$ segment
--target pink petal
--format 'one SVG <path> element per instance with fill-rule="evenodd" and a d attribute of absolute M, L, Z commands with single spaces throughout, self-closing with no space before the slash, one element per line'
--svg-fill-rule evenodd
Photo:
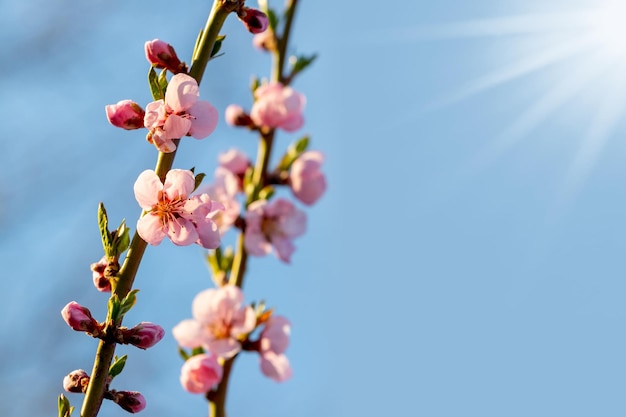
<path fill-rule="evenodd" d="M 304 118 L 301 114 L 297 114 L 285 119 L 280 125 L 285 131 L 289 132 L 293 132 L 299 129 L 303 126 L 304 122 Z"/>
<path fill-rule="evenodd" d="M 175 114 L 171 114 L 166 120 L 163 126 L 163 130 L 165 131 L 167 139 L 177 139 L 181 138 L 187 134 L 191 128 L 192 122 L 189 118 L 180 116 Z"/>
<path fill-rule="evenodd" d="M 231 358 L 241 350 L 241 344 L 233 338 L 227 338 L 225 339 L 218 339 L 208 342 L 206 347 L 214 354 L 219 357 L 226 359 Z"/>
<path fill-rule="evenodd" d="M 163 189 L 168 199 L 173 200 L 177 198 L 186 199 L 193 190 L 195 186 L 195 179 L 193 174 L 190 170 L 172 169 L 166 175 L 163 187 Z"/>
<path fill-rule="evenodd" d="M 231 326 L 231 336 L 238 337 L 242 335 L 245 335 L 253 331 L 256 325 L 256 315 L 254 311 L 250 306 L 246 306 L 239 310 L 236 315 L 232 325 Z"/>
<path fill-rule="evenodd" d="M 192 107 L 197 101 L 199 94 L 199 88 L 195 79 L 185 74 L 179 73 L 172 77 L 166 90 L 165 99 L 165 103 L 171 108 L 174 113 L 178 113 L 186 111 Z"/>
<path fill-rule="evenodd" d="M 167 222 L 167 234 L 173 244 L 180 246 L 186 246 L 195 243 L 198 239 L 198 234 L 194 225 L 191 221 L 183 218 L 178 218 Z"/>
<path fill-rule="evenodd" d="M 135 197 L 141 208 L 145 210 L 150 210 L 154 205 L 158 203 L 158 193 L 163 190 L 163 185 L 157 175 L 153 170 L 144 170 L 139 176 L 134 184 L 134 191 Z"/>
<path fill-rule="evenodd" d="M 286 263 L 290 263 L 291 256 L 295 251 L 295 247 L 291 240 L 287 238 L 281 237 L 272 237 L 272 244 L 275 248 L 277 257 L 282 261 Z"/>
<path fill-rule="evenodd" d="M 263 256 L 269 254 L 271 251 L 271 245 L 266 239 L 262 233 L 258 233 L 250 232 L 247 228 L 244 239 L 245 248 L 250 255 L 257 256 Z"/>
<path fill-rule="evenodd" d="M 201 323 L 192 319 L 187 319 L 182 321 L 172 329 L 173 335 L 179 345 L 185 348 L 195 348 L 201 346 L 205 341 L 205 334 Z"/>
<path fill-rule="evenodd" d="M 149 212 L 137 221 L 137 232 L 142 239 L 148 243 L 152 245 L 159 245 L 165 236 L 165 231 L 163 230 L 163 226 L 158 216 L 150 213 Z"/>
<path fill-rule="evenodd" d="M 210 135 L 215 129 L 217 125 L 219 117 L 217 109 L 208 102 L 206 101 L 198 101 L 187 111 L 192 117 L 191 128 L 187 131 L 191 136 L 197 139 L 202 139 Z"/>
<path fill-rule="evenodd" d="M 221 245 L 221 239 L 219 229 L 216 223 L 209 219 L 207 219 L 204 221 L 196 223 L 196 229 L 199 237 L 197 243 L 201 246 L 206 249 L 215 249 Z"/>
<path fill-rule="evenodd" d="M 210 288 L 197 294 L 192 302 L 192 316 L 198 321 L 204 323 L 210 323 L 214 320 L 216 303 L 214 301 L 218 290 Z"/>
<path fill-rule="evenodd" d="M 283 382 L 292 377 L 292 370 L 287 357 L 283 354 L 276 354 L 270 351 L 269 351 L 261 355 L 260 362 L 261 370 L 263 374 L 277 382 Z"/>
<path fill-rule="evenodd" d="M 165 105 L 163 100 L 160 100 L 149 103 L 146 108 L 146 112 L 144 118 L 144 126 L 149 129 L 151 129 L 162 126 L 164 122 L 165 118 Z"/>

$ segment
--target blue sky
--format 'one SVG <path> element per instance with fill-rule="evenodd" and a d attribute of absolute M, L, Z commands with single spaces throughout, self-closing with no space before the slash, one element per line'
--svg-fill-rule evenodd
<path fill-rule="evenodd" d="M 626 112 L 624 108 L 624 45 L 608 41 L 609 20 L 595 21 L 598 1 L 415 1 L 396 7 L 368 0 L 331 4 L 303 0 L 297 19 L 292 47 L 300 53 L 318 52 L 321 58 L 294 85 L 307 96 L 306 125 L 297 135 L 280 134 L 277 145 L 285 147 L 301 133 L 312 134 L 312 147 L 325 152 L 329 192 L 309 213 L 309 227 L 288 267 L 272 257 L 252 259 L 244 293 L 248 301 L 264 299 L 293 322 L 293 338 L 288 353 L 294 369 L 294 379 L 279 385 L 263 377 L 253 354 L 237 360 L 229 394 L 229 416 L 284 417 L 375 415 L 446 417 L 622 416 L 626 411 L 622 393 L 626 387 L 624 280 L 626 189 Z M 127 98 L 149 103 L 143 43 L 156 37 L 172 43 L 186 61 L 209 7 L 202 1 L 136 3 L 34 1 L 23 3 L 0 1 L 0 37 L 6 40 L 0 63 L 5 148 L 0 156 L 0 272 L 7 288 L 0 312 L 0 396 L 4 416 L 53 414 L 63 375 L 76 368 L 91 369 L 96 342 L 67 328 L 58 313 L 66 303 L 74 299 L 102 318 L 107 298 L 93 289 L 88 265 L 102 256 L 96 223 L 97 202 L 104 201 L 113 224 L 125 217 L 131 226 L 139 213 L 131 188 L 139 172 L 153 167 L 156 154 L 139 133 L 118 130 L 107 124 L 103 106 Z M 167 339 L 146 352 L 120 348 L 130 354 L 126 372 L 116 379 L 116 388 L 138 390 L 146 394 L 150 416 L 205 416 L 205 400 L 184 392 L 177 381 L 181 364 L 169 329 L 189 315 L 192 296 L 211 285 L 199 246 L 179 248 L 166 242 L 148 250 L 137 279 L 139 301 L 126 322 L 153 321 L 168 328 Z M 221 111 L 231 102 L 249 106 L 248 83 L 252 74 L 268 76 L 269 59 L 251 47 L 251 37 L 233 17 L 225 27 L 224 56 L 210 64 L 200 89 L 202 96 Z M 233 146 L 254 153 L 255 137 L 222 124 L 204 141 L 184 140 L 174 166 L 213 172 L 217 153 Z M 104 404 L 103 416 L 125 415 L 112 404 Z"/>

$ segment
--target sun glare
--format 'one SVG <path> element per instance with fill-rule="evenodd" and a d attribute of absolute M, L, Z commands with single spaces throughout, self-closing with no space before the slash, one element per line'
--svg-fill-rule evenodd
<path fill-rule="evenodd" d="M 609 53 L 623 58 L 626 57 L 626 0 L 609 1 L 596 10 L 590 13 L 589 18 L 590 30 L 601 46 L 606 49 Z"/>

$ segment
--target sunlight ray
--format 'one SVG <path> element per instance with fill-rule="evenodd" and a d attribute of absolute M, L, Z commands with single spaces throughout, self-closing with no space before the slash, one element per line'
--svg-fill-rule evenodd
<path fill-rule="evenodd" d="M 431 104 L 430 108 L 435 108 L 444 107 L 499 85 L 544 68 L 554 63 L 584 52 L 594 46 L 597 43 L 593 37 L 588 36 L 579 38 L 572 42 L 560 45 L 552 49 L 546 50 L 513 63 L 497 71 L 492 72 L 472 81 L 457 91 L 445 96 Z"/>

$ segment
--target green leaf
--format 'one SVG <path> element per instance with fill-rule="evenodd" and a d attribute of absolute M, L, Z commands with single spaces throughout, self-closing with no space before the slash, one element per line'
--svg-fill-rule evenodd
<path fill-rule="evenodd" d="M 140 291 L 137 289 L 133 289 L 135 290 L 131 290 L 121 302 L 120 309 L 120 315 L 122 316 L 132 309 L 136 302 L 136 294 Z"/>
<path fill-rule="evenodd" d="M 317 53 L 309 56 L 297 56 L 299 57 L 294 56 L 290 57 L 289 61 L 292 66 L 291 77 L 292 77 L 301 72 L 314 62 L 317 57 Z"/>
<path fill-rule="evenodd" d="M 68 399 L 63 395 L 65 394 L 61 394 L 58 399 L 58 416 L 61 417 L 69 417 L 73 411 L 74 407 L 70 405 L 70 403 Z"/>
<path fill-rule="evenodd" d="M 269 8 L 263 11 L 267 13 L 270 28 L 275 32 L 276 29 L 279 23 L 279 19 L 277 15 L 273 9 Z"/>
<path fill-rule="evenodd" d="M 289 146 L 286 152 L 281 159 L 281 160 L 277 168 L 281 171 L 288 171 L 291 165 L 308 147 L 310 140 L 310 136 L 305 136 L 293 143 Z"/>
<path fill-rule="evenodd" d="M 114 322 L 118 320 L 121 316 L 121 304 L 118 296 L 114 294 L 109 298 L 108 303 L 108 311 L 109 319 Z"/>
<path fill-rule="evenodd" d="M 252 77 L 250 88 L 252 93 L 254 94 L 254 93 L 259 86 L 260 84 L 258 77 L 254 76 Z"/>
<path fill-rule="evenodd" d="M 210 57 L 216 57 L 220 50 L 223 42 L 226 37 L 225 35 L 220 35 L 216 38 Z"/>
<path fill-rule="evenodd" d="M 112 239 L 108 229 L 108 219 L 106 211 L 104 206 L 102 202 L 100 202 L 98 210 L 98 220 L 100 233 L 104 250 L 106 256 L 112 256 L 113 248 Z"/>
<path fill-rule="evenodd" d="M 203 173 L 200 173 L 195 176 L 194 192 L 201 184 L 201 183 L 205 177 L 207 175 Z"/>
<path fill-rule="evenodd" d="M 125 225 L 125 220 L 122 220 L 121 224 L 116 231 L 113 241 L 115 249 L 115 255 L 116 257 L 120 255 L 128 249 L 130 245 L 130 232 L 129 234 L 130 229 Z"/>
<path fill-rule="evenodd" d="M 158 83 L 160 90 L 163 94 L 163 98 L 168 85 L 168 81 L 166 75 L 168 70 L 164 69 L 163 69 L 160 74 L 158 78 Z"/>
<path fill-rule="evenodd" d="M 183 348 L 179 347 L 178 350 L 179 355 L 186 361 L 187 360 L 191 357 L 190 356 Z"/>
<path fill-rule="evenodd" d="M 163 91 L 160 86 L 158 77 L 153 65 L 151 67 L 148 74 L 148 79 L 151 93 L 155 101 L 162 99 L 164 99 L 164 95 Z"/>
<path fill-rule="evenodd" d="M 192 348 L 191 356 L 195 356 L 196 355 L 205 353 L 205 350 L 201 347 L 197 347 L 193 349 Z"/>
<path fill-rule="evenodd" d="M 117 354 L 114 359 L 114 363 L 110 366 L 109 371 L 109 375 L 111 379 L 112 379 L 121 373 L 125 366 L 127 358 L 127 355 L 123 355 L 122 357 L 117 357 Z"/>

